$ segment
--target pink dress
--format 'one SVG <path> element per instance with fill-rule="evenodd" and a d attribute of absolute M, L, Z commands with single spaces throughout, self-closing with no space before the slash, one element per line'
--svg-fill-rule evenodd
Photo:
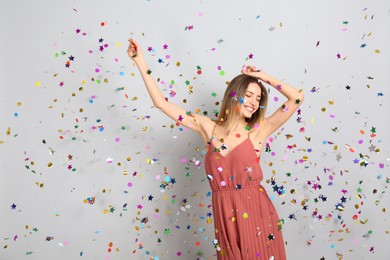
<path fill-rule="evenodd" d="M 260 259 L 263 260 L 282 260 L 286 259 L 283 236 L 278 224 L 279 218 L 277 213 L 261 182 L 263 178 L 262 171 L 252 142 L 248 133 L 248 137 L 238 145 L 225 156 L 221 155 L 211 138 L 204 160 L 206 174 L 209 181 L 212 192 L 212 202 L 216 240 L 214 242 L 217 252 L 217 259 L 242 260 Z"/>

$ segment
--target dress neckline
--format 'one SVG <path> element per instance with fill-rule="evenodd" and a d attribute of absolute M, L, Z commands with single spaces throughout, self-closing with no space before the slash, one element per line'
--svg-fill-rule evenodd
<path fill-rule="evenodd" d="M 221 157 L 225 158 L 225 159 L 229 157 L 231 153 L 233 153 L 236 149 L 237 148 L 242 145 L 249 140 L 249 142 L 253 152 L 254 152 L 256 158 L 260 158 L 260 156 L 258 157 L 256 153 L 255 148 L 251 139 L 250 140 L 250 136 L 248 133 L 248 137 L 240 143 L 233 148 L 228 154 L 224 155 L 218 150 L 218 149 L 214 151 L 213 147 L 216 148 L 215 144 L 214 146 L 213 136 L 211 139 L 209 143 L 211 149 L 208 150 L 208 152 L 214 152 L 218 153 Z"/>

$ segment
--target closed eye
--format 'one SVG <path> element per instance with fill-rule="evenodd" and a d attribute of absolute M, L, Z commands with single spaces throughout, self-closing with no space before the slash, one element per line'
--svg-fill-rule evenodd
<path fill-rule="evenodd" d="M 250 94 L 246 94 L 246 97 L 250 98 L 254 93 L 253 93 L 250 91 L 247 92 Z M 257 102 L 260 102 L 261 97 L 259 95 L 257 100 L 256 98 Z"/>

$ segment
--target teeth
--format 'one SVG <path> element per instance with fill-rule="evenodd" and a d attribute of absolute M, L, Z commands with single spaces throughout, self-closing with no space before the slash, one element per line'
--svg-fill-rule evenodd
<path fill-rule="evenodd" d="M 251 107 L 246 107 L 246 108 L 248 111 L 253 112 L 255 110 Z"/>

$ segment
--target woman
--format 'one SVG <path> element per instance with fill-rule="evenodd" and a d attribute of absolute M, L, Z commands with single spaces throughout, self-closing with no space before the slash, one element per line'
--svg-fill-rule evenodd
<path fill-rule="evenodd" d="M 136 63 L 155 107 L 180 124 L 198 133 L 206 145 L 205 168 L 212 192 L 212 202 L 214 218 L 215 236 L 214 245 L 217 250 L 217 259 L 224 259 L 244 260 L 253 259 L 269 259 L 282 260 L 286 258 L 280 220 L 277 213 L 264 188 L 260 183 L 263 178 L 262 171 L 259 164 L 259 158 L 265 142 L 268 137 L 288 120 L 302 103 L 304 97 L 303 92 L 268 75 L 263 71 L 258 70 L 253 66 L 243 66 L 242 73 L 231 81 L 226 89 L 218 119 L 214 120 L 198 114 L 189 114 L 183 109 L 165 99 L 152 77 L 139 45 L 135 40 L 129 39 L 128 55 Z M 287 101 L 270 116 L 266 118 L 265 114 L 267 103 L 267 92 L 261 81 L 265 82 L 273 87 L 286 97 Z"/>

